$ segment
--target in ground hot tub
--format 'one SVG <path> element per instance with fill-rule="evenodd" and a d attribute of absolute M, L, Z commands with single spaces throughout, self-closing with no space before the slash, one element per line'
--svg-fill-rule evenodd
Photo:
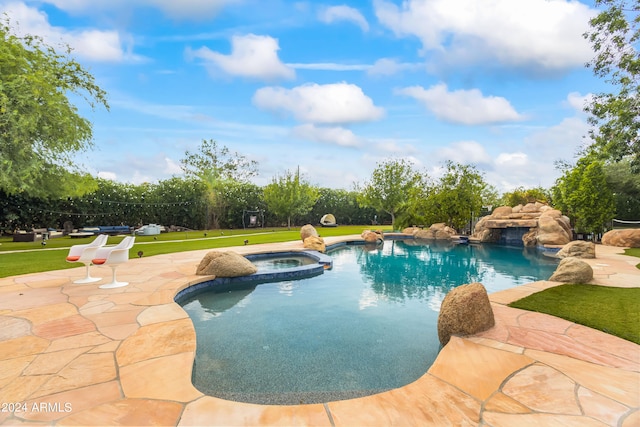
<path fill-rule="evenodd" d="M 245 257 L 251 261 L 258 269 L 258 273 L 265 271 L 293 269 L 311 265 L 322 265 L 326 268 L 330 268 L 332 263 L 331 258 L 318 252 L 312 251 L 307 251 L 295 252 L 292 251 L 288 252 L 276 252 L 256 254 L 246 255 Z"/>

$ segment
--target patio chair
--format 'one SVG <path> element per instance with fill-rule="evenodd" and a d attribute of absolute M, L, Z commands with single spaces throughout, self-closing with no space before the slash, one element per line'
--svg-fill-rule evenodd
<path fill-rule="evenodd" d="M 75 280 L 73 283 L 78 284 L 83 284 L 95 282 L 101 280 L 101 278 L 95 278 L 90 276 L 90 267 L 92 259 L 94 258 L 97 250 L 106 244 L 108 237 L 106 234 L 100 234 L 91 243 L 87 244 L 73 245 L 70 249 L 65 261 L 72 263 L 77 262 L 83 263 L 86 267 L 86 276 L 82 279 Z"/>
<path fill-rule="evenodd" d="M 132 247 L 135 240 L 135 236 L 127 236 L 117 245 L 98 249 L 92 261 L 94 265 L 107 265 L 111 267 L 112 271 L 112 279 L 110 283 L 99 286 L 100 288 L 105 289 L 117 288 L 127 286 L 129 282 L 118 282 L 116 278 L 116 270 L 117 266 L 127 262 L 129 258 L 129 251 Z"/>

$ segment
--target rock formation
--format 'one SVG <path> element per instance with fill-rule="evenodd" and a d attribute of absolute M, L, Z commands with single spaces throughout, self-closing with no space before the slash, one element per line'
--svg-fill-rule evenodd
<path fill-rule="evenodd" d="M 591 242 L 576 240 L 578 241 L 573 241 L 565 245 L 556 255 L 560 258 L 572 257 L 579 258 L 592 259 L 596 257 L 595 253 L 596 251 L 595 244 Z"/>
<path fill-rule="evenodd" d="M 198 266 L 196 272 L 197 275 L 212 275 L 218 277 L 235 277 L 244 276 L 256 273 L 257 269 L 254 264 L 238 253 L 231 251 L 212 251 L 207 253 Z"/>
<path fill-rule="evenodd" d="M 311 237 L 311 236 L 318 237 L 319 235 L 315 227 L 310 224 L 305 224 L 307 225 L 302 226 L 300 232 L 301 238 L 303 242 L 304 242 L 306 238 Z"/>
<path fill-rule="evenodd" d="M 421 230 L 421 228 L 417 227 L 407 227 L 402 230 L 402 233 L 405 234 L 410 235 L 414 235 L 414 233 Z"/>
<path fill-rule="evenodd" d="M 445 297 L 441 305 L 438 321 L 438 334 L 440 342 L 443 346 L 447 344 L 452 335 L 458 335 L 462 336 L 475 334 L 486 330 L 494 326 L 495 322 L 494 316 L 486 290 L 481 283 L 472 283 L 459 286 L 450 291 Z"/>
<path fill-rule="evenodd" d="M 550 245 L 563 245 L 569 243 L 573 238 L 568 216 L 564 216 L 561 212 L 539 202 L 519 205 L 515 207 L 503 206 L 496 208 L 491 215 L 481 218 L 475 226 L 472 238 L 481 242 L 496 242 L 500 240 L 504 231 L 510 228 L 526 228 L 530 229 L 522 236 L 523 246 Z"/>
<path fill-rule="evenodd" d="M 574 257 L 568 257 L 561 260 L 556 270 L 549 279 L 549 281 L 568 283 L 587 283 L 591 281 L 593 277 L 593 271 L 590 265 L 584 261 Z"/>
<path fill-rule="evenodd" d="M 434 240 L 449 240 L 453 236 L 457 234 L 455 230 L 444 223 L 436 223 L 431 225 L 428 229 L 423 229 L 416 227 L 411 227 L 405 228 L 402 232 L 405 234 L 409 234 L 413 235 L 415 239 Z"/>
<path fill-rule="evenodd" d="M 629 247 L 636 248 L 640 247 L 640 229 L 620 229 L 608 231 L 604 234 L 601 241 L 603 245 L 611 246 L 624 247 Z"/>
<path fill-rule="evenodd" d="M 453 236 L 457 234 L 455 230 L 444 223 L 435 223 L 430 226 L 429 229 L 423 230 L 419 230 L 413 234 L 416 239 L 441 240 L 449 240 Z"/>
<path fill-rule="evenodd" d="M 310 236 L 305 239 L 304 240 L 303 247 L 309 249 L 318 251 L 324 253 L 326 250 L 325 242 L 324 242 L 323 238 L 316 236 Z"/>

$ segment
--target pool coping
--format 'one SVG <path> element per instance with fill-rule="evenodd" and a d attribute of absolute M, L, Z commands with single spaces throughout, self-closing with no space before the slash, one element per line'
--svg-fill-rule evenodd
<path fill-rule="evenodd" d="M 79 268 L 0 279 L 0 319 L 3 346 L 0 352 L 0 395 L 9 401 L 24 402 L 29 410 L 17 413 L 0 412 L 0 423 L 8 425 L 30 421 L 63 424 L 106 425 L 382 425 L 401 424 L 510 425 L 526 422 L 586 423 L 585 425 L 635 425 L 640 419 L 639 346 L 606 334 L 545 315 L 505 307 L 508 300 L 558 283 L 538 282 L 490 295 L 497 325 L 486 333 L 464 338 L 455 337 L 443 349 L 433 365 L 419 380 L 398 389 L 357 399 L 309 405 L 284 406 L 260 405 L 232 402 L 203 395 L 189 382 L 195 351 L 195 333 L 186 313 L 172 300 L 182 290 L 211 278 L 195 276 L 195 267 L 207 250 L 132 259 L 118 270 L 119 279 L 132 282 L 127 288 L 100 290 L 97 284 L 73 285 L 71 281 L 81 274 Z M 596 272 L 594 283 L 608 285 L 624 280 L 626 285 L 640 288 L 640 271 L 631 263 L 637 259 L 618 254 L 620 248 L 597 247 L 602 254 L 590 263 Z M 220 249 L 246 253 L 274 250 L 303 250 L 301 241 Z M 324 238 L 330 244 L 359 237 Z M 108 276 L 104 267 L 93 271 Z M 42 404 L 49 410 L 33 411 Z M 64 404 L 71 403 L 71 410 L 66 412 Z M 568 403 L 559 402 L 568 395 Z"/>

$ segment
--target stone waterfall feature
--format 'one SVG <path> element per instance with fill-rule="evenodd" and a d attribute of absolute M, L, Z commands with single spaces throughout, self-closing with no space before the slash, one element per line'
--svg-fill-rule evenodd
<path fill-rule="evenodd" d="M 491 215 L 481 218 L 476 225 L 471 239 L 480 242 L 491 242 L 509 245 L 535 246 L 540 245 L 565 245 L 572 240 L 573 235 L 568 217 L 564 216 L 560 211 L 552 208 L 548 205 L 537 202 L 514 207 L 502 206 L 495 209 Z"/>

